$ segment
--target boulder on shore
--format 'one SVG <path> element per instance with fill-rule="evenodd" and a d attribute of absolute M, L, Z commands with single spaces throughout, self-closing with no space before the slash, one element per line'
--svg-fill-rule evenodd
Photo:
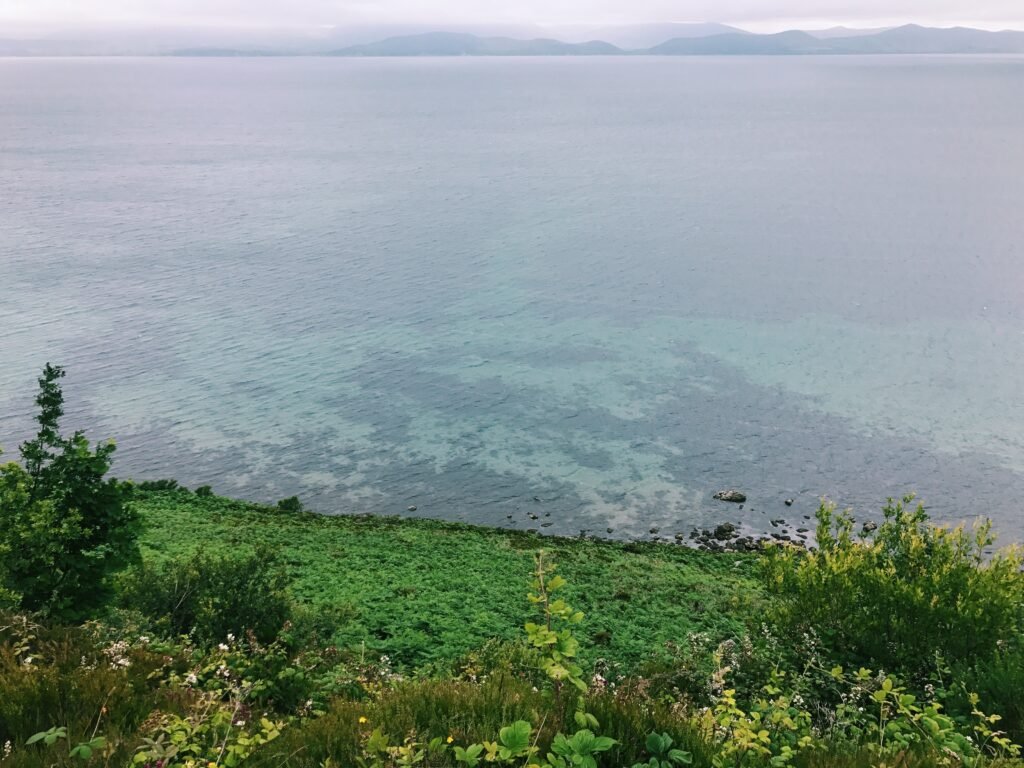
<path fill-rule="evenodd" d="M 731 489 L 720 491 L 714 494 L 713 498 L 719 500 L 736 503 L 741 503 L 745 502 L 747 498 L 745 494 L 737 490 Z"/>
<path fill-rule="evenodd" d="M 713 537 L 719 541 L 727 541 L 737 536 L 737 530 L 736 526 L 730 523 L 724 523 L 714 528 Z"/>

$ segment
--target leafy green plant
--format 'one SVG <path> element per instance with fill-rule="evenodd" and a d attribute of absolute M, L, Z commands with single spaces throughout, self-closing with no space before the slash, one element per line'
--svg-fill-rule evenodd
<path fill-rule="evenodd" d="M 484 742 L 488 762 L 500 761 L 509 762 L 528 757 L 536 751 L 531 741 L 532 727 L 529 722 L 521 720 L 500 729 L 497 742 Z"/>
<path fill-rule="evenodd" d="M 66 727 L 57 727 L 55 726 L 45 731 L 36 733 L 26 741 L 26 745 L 30 745 L 40 743 L 44 746 L 49 747 L 53 746 L 60 740 L 66 739 L 68 735 Z"/>
<path fill-rule="evenodd" d="M 591 731 L 587 729 L 581 729 L 571 736 L 567 736 L 561 733 L 557 734 L 552 743 L 551 750 L 547 756 L 547 761 L 550 768 L 568 768 L 573 765 L 582 768 L 597 768 L 597 760 L 595 756 L 610 749 L 616 745 L 615 740 L 604 736 L 597 736 Z"/>
<path fill-rule="evenodd" d="M 583 673 L 576 659 L 579 651 L 579 643 L 573 634 L 571 627 L 580 623 L 584 617 L 583 613 L 575 610 L 563 599 L 552 596 L 566 585 L 565 579 L 554 573 L 557 565 L 545 560 L 545 554 L 542 549 L 536 556 L 532 591 L 528 597 L 531 603 L 539 607 L 542 620 L 540 624 L 531 622 L 525 623 L 525 631 L 529 644 L 540 652 L 542 669 L 555 685 L 556 691 L 560 692 L 563 682 L 568 682 L 581 691 L 586 691 L 588 686 L 582 677 Z"/>
<path fill-rule="evenodd" d="M 106 737 L 94 735 L 86 741 L 71 746 L 68 753 L 69 757 L 85 762 L 92 758 L 93 753 L 106 746 Z M 38 743 L 45 747 L 54 747 L 59 741 L 68 739 L 68 732 L 66 727 L 52 727 L 45 731 L 34 734 L 26 742 L 26 747 Z"/>
<path fill-rule="evenodd" d="M 67 438 L 60 433 L 60 420 L 63 415 L 62 368 L 47 364 L 39 381 L 37 435 L 20 446 L 23 467 L 13 462 L 0 466 L 0 579 L 8 601 L 13 595 L 24 608 L 67 619 L 83 618 L 95 610 L 109 598 L 110 577 L 137 557 L 138 518 L 128 501 L 128 487 L 107 476 L 115 448 L 111 441 L 92 447 L 80 431 Z"/>
<path fill-rule="evenodd" d="M 145 765 L 160 762 L 161 768 L 180 765 L 184 768 L 235 768 L 242 763 L 257 749 L 278 738 L 286 724 L 282 721 L 274 721 L 264 716 L 253 718 L 254 722 L 250 722 L 245 705 L 247 689 L 239 687 L 225 700 L 218 696 L 209 694 L 199 697 L 186 715 L 169 714 L 160 720 L 155 729 L 139 746 L 133 760 L 134 765 Z"/>
<path fill-rule="evenodd" d="M 648 762 L 634 764 L 632 768 L 674 768 L 681 765 L 687 765 L 692 763 L 692 756 L 689 752 L 673 747 L 674 741 L 667 733 L 659 733 L 653 732 L 646 738 L 646 749 L 650 756 Z"/>

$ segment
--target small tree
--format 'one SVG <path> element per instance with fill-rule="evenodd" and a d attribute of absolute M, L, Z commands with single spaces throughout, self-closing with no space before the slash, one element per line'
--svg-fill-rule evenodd
<path fill-rule="evenodd" d="M 63 414 L 63 395 L 59 381 L 65 374 L 61 367 L 47 364 L 39 381 L 37 435 L 19 448 L 24 466 L 12 462 L 0 467 L 0 588 L 16 594 L 22 607 L 66 619 L 82 618 L 104 602 L 109 594 L 110 576 L 137 557 L 138 517 L 127 503 L 128 486 L 106 477 L 115 447 L 111 441 L 92 447 L 80 431 L 65 439 L 60 433 L 59 422 Z"/>

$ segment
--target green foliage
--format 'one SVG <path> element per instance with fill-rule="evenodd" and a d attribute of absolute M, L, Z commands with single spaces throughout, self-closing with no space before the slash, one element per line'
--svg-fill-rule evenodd
<path fill-rule="evenodd" d="M 278 738 L 286 723 L 258 715 L 250 722 L 250 715 L 244 705 L 245 692 L 238 690 L 225 701 L 213 696 L 201 697 L 185 716 L 173 714 L 160 718 L 151 736 L 144 738 L 133 759 L 135 765 L 150 765 L 158 763 L 164 768 L 179 766 L 183 768 L 236 768 L 256 750 Z"/>
<path fill-rule="evenodd" d="M 137 612 L 150 622 L 155 631 L 170 637 L 187 635 L 200 645 L 209 646 L 224 642 L 230 634 L 239 637 L 251 635 L 257 642 L 272 642 L 293 614 L 292 602 L 286 590 L 288 581 L 275 556 L 264 548 L 254 552 L 229 555 L 210 555 L 198 553 L 187 559 L 178 559 L 156 564 L 147 561 L 126 574 L 122 581 L 119 600 L 123 607 Z"/>
<path fill-rule="evenodd" d="M 139 493 L 134 501 L 146 524 L 141 540 L 145 558 L 152 564 L 202 551 L 221 556 L 265 545 L 288 565 L 294 599 L 309 606 L 347 606 L 351 618 L 338 626 L 333 642 L 342 647 L 364 647 L 371 658 L 387 654 L 398 668 L 448 671 L 456 661 L 493 640 L 520 640 L 523 625 L 535 612 L 523 598 L 522 574 L 529 571 L 541 547 L 559 562 L 559 571 L 571 584 L 562 591 L 587 617 L 587 627 L 602 628 L 611 640 L 597 645 L 592 631 L 578 633 L 580 666 L 586 669 L 599 657 L 633 672 L 669 642 L 702 631 L 716 642 L 741 633 L 745 616 L 761 592 L 754 578 L 754 557 L 734 555 L 717 555 L 668 545 L 629 546 L 614 542 L 554 538 L 419 519 L 397 519 L 363 516 L 281 515 L 268 507 L 221 498 L 171 493 Z"/>
<path fill-rule="evenodd" d="M 654 733 L 648 735 L 646 742 L 646 747 L 650 757 L 646 763 L 635 763 L 632 768 L 674 768 L 678 766 L 691 764 L 693 760 L 691 753 L 673 747 L 674 741 L 667 733 Z"/>
<path fill-rule="evenodd" d="M 597 760 L 596 756 L 613 748 L 616 743 L 614 739 L 606 736 L 597 736 L 591 731 L 587 729 L 581 729 L 571 736 L 567 736 L 561 733 L 557 734 L 552 743 L 551 750 L 547 756 L 547 764 L 553 768 L 568 768 L 568 766 L 578 766 L 582 768 L 597 768 Z"/>
<path fill-rule="evenodd" d="M 277 508 L 280 512 L 289 513 L 301 513 L 304 508 L 300 500 L 297 496 L 294 496 L 282 499 L 277 502 Z"/>
<path fill-rule="evenodd" d="M 102 736 L 93 736 L 87 740 L 69 748 L 68 756 L 84 762 L 90 760 L 94 752 L 106 746 L 106 739 Z M 45 747 L 53 747 L 60 741 L 68 738 L 67 728 L 62 726 L 56 727 L 35 734 L 26 741 L 26 747 L 38 743 Z"/>
<path fill-rule="evenodd" d="M 1016 643 L 990 658 L 978 660 L 964 664 L 952 671 L 953 676 L 960 684 L 952 687 L 949 705 L 957 714 L 969 715 L 973 708 L 970 702 L 970 693 L 976 693 L 989 708 L 1003 716 L 1003 726 L 1015 742 L 1024 744 L 1024 656 L 1024 652 Z"/>
<path fill-rule="evenodd" d="M 884 509 L 885 519 L 876 532 L 856 537 L 852 518 L 823 503 L 818 512 L 817 551 L 806 553 L 785 547 L 773 547 L 764 561 L 765 582 L 777 599 L 770 604 L 769 613 L 781 636 L 796 638 L 813 630 L 835 659 L 880 666 L 890 670 L 921 674 L 932 663 L 937 653 L 950 662 L 991 657 L 999 646 L 1015 638 L 1021 630 L 1024 581 L 1020 571 L 1024 560 L 1016 547 L 986 558 L 984 552 L 995 540 L 987 522 L 970 534 L 961 527 L 950 530 L 931 525 L 923 507 L 910 508 L 911 498 L 889 503 Z"/>
<path fill-rule="evenodd" d="M 139 482 L 136 487 L 140 490 L 149 492 L 166 491 L 175 491 L 187 493 L 188 489 L 180 485 L 176 479 L 160 479 L 158 480 L 150 480 Z"/>
<path fill-rule="evenodd" d="M 59 426 L 63 411 L 63 394 L 58 381 L 65 375 L 61 368 L 47 364 L 39 381 L 40 390 L 37 397 L 39 433 L 20 447 L 23 466 L 13 463 L 0 466 L 0 570 L 2 598 L 7 602 L 17 600 L 24 608 L 67 619 L 81 618 L 90 615 L 109 598 L 110 577 L 137 557 L 138 516 L 127 502 L 128 488 L 116 480 L 105 478 L 115 449 L 113 443 L 98 444 L 94 450 L 80 431 L 67 438 L 61 435 Z"/>
<path fill-rule="evenodd" d="M 126 765 L 131 755 L 131 746 L 122 743 L 126 735 L 133 734 L 153 711 L 168 703 L 152 681 L 164 664 L 163 656 L 150 652 L 142 645 L 135 646 L 96 635 L 88 629 L 46 626 L 17 615 L 0 613 L 0 746 L 8 742 L 15 747 L 9 761 L 3 761 L 3 767 L 69 765 L 98 750 L 94 739 L 102 735 L 107 743 L 100 749 L 116 764 Z M 60 750 L 44 750 L 48 734 L 52 743 L 62 742 Z M 16 750 L 41 732 L 32 748 Z"/>
<path fill-rule="evenodd" d="M 556 567 L 550 560 L 546 562 L 543 549 L 536 557 L 532 591 L 528 596 L 529 601 L 540 609 L 542 624 L 527 622 L 525 626 L 527 641 L 539 652 L 541 668 L 559 691 L 563 682 L 569 682 L 581 691 L 587 691 L 587 685 L 582 678 L 583 671 L 576 660 L 580 644 L 573 634 L 571 627 L 580 623 L 584 617 L 583 613 L 575 610 L 563 599 L 553 597 L 554 593 L 562 589 L 567 583 L 563 577 L 554 574 Z"/>

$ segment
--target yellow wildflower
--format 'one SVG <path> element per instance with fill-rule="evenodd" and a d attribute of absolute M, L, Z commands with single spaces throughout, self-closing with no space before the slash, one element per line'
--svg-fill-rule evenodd
<path fill-rule="evenodd" d="M 358 723 L 361 724 L 365 724 L 369 721 L 368 720 L 365 716 L 360 716 L 358 719 Z"/>
<path fill-rule="evenodd" d="M 454 742 L 454 737 L 450 735 L 449 735 L 446 740 L 447 743 L 450 744 Z"/>

